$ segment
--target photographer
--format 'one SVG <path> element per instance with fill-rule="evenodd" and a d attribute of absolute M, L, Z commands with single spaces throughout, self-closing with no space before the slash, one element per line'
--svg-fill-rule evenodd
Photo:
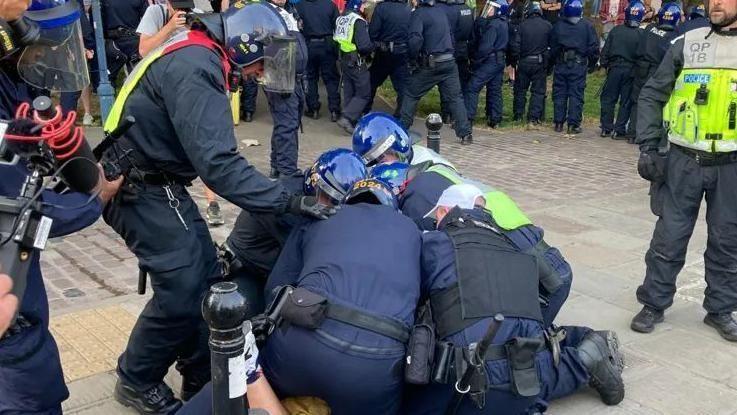
<path fill-rule="evenodd" d="M 175 2 L 167 1 L 164 3 L 158 4 L 154 4 L 148 7 L 139 24 L 136 31 L 140 36 L 139 53 L 141 56 L 145 56 L 154 49 L 161 45 L 175 35 L 188 29 L 186 22 L 186 14 L 191 11 L 198 12 L 211 12 L 211 7 L 208 1 L 190 1 L 192 2 L 181 1 Z M 192 9 L 190 10 L 183 8 L 179 5 L 187 3 Z"/>

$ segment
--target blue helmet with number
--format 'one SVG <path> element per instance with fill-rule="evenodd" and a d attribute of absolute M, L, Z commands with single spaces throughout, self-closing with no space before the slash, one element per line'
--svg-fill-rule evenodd
<path fill-rule="evenodd" d="M 646 8 L 644 4 L 638 0 L 636 0 L 631 2 L 625 10 L 625 25 L 632 27 L 638 27 L 642 21 L 646 12 Z"/>
<path fill-rule="evenodd" d="M 367 177 L 367 169 L 360 156 L 352 151 L 347 149 L 338 148 L 327 151 L 320 156 L 309 171 L 309 175 L 306 179 L 304 189 L 306 194 L 313 194 L 318 195 L 322 193 L 326 194 L 334 203 L 339 203 L 346 195 L 354 183 Z"/>
<path fill-rule="evenodd" d="M 679 22 L 681 17 L 682 12 L 680 6 L 675 3 L 667 3 L 662 6 L 658 12 L 658 26 L 661 27 L 663 26 L 670 27 L 674 29 Z"/>
<path fill-rule="evenodd" d="M 581 19 L 583 15 L 583 4 L 581 0 L 566 0 L 561 11 L 561 16 L 569 22 L 574 24 L 578 23 Z"/>
<path fill-rule="evenodd" d="M 370 177 L 373 178 L 382 180 L 389 184 L 395 194 L 399 194 L 407 179 L 407 174 L 411 165 L 407 163 L 396 161 L 394 162 L 378 164 L 371 170 Z"/>
<path fill-rule="evenodd" d="M 696 19 L 701 18 L 706 18 L 706 12 L 705 5 L 703 4 L 699 4 L 690 7 L 688 16 L 688 20 Z"/>
<path fill-rule="evenodd" d="M 396 196 L 392 190 L 390 185 L 382 180 L 373 178 L 358 181 L 352 186 L 345 199 L 343 204 L 350 205 L 364 203 L 382 205 L 388 206 L 396 210 L 399 210 L 399 204 Z"/>
<path fill-rule="evenodd" d="M 359 120 L 354 131 L 352 139 L 352 146 L 354 151 L 363 157 L 366 164 L 370 166 L 380 163 L 388 152 L 392 153 L 401 161 L 407 162 L 411 161 L 412 153 L 412 142 L 408 134 L 401 124 L 394 118 L 387 114 L 378 112 L 373 112 L 366 115 Z"/>

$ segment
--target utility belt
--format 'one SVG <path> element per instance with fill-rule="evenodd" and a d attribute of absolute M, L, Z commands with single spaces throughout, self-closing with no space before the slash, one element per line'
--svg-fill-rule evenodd
<path fill-rule="evenodd" d="M 402 54 L 407 53 L 408 49 L 407 48 L 407 43 L 403 42 L 398 42 L 390 41 L 388 42 L 377 42 L 378 49 L 382 52 L 386 52 L 396 54 Z"/>
<path fill-rule="evenodd" d="M 477 65 L 488 62 L 492 62 L 494 61 L 499 64 L 504 64 L 506 61 L 506 56 L 504 51 L 495 51 L 485 56 L 480 58 L 476 63 Z"/>
<path fill-rule="evenodd" d="M 359 53 L 355 51 L 346 53 L 341 51 L 340 56 L 341 61 L 346 63 L 349 67 L 353 67 L 364 68 L 368 66 L 366 59 L 359 54 Z"/>
<path fill-rule="evenodd" d="M 454 46 L 454 55 L 456 59 L 468 59 L 469 56 L 468 51 L 468 41 L 457 41 Z"/>
<path fill-rule="evenodd" d="M 436 54 L 424 55 L 421 59 L 421 65 L 425 67 L 434 68 L 438 64 L 456 60 L 452 53 L 443 53 L 441 54 Z"/>
<path fill-rule="evenodd" d="M 585 64 L 587 63 L 586 58 L 581 55 L 574 50 L 571 49 L 564 52 L 562 56 L 558 59 L 558 63 L 566 63 Z"/>
<path fill-rule="evenodd" d="M 120 26 L 113 29 L 107 30 L 105 32 L 105 37 L 110 40 L 117 40 L 122 38 L 137 37 L 140 35 L 136 31 L 130 28 L 124 26 Z"/>
<path fill-rule="evenodd" d="M 328 40 L 332 40 L 332 35 L 325 35 L 321 36 L 312 36 L 307 38 L 308 43 L 323 43 Z"/>
<path fill-rule="evenodd" d="M 694 160 L 699 165 L 704 167 L 715 166 L 737 163 L 737 151 L 729 152 L 708 152 L 692 149 L 672 143 L 671 146 L 676 150 Z"/>
<path fill-rule="evenodd" d="M 535 64 L 543 64 L 545 60 L 545 58 L 543 54 L 536 54 L 534 55 L 528 55 L 520 59 L 520 63 Z"/>

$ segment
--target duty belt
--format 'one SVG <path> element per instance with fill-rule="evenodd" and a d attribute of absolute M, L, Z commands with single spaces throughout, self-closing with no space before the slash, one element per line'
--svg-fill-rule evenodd
<path fill-rule="evenodd" d="M 442 54 L 431 54 L 424 57 L 423 62 L 424 66 L 432 68 L 437 64 L 456 60 L 452 53 L 444 53 Z"/>
<path fill-rule="evenodd" d="M 559 60 L 559 62 L 567 63 L 571 63 L 584 64 L 585 62 L 585 58 L 577 53 L 575 50 L 571 49 L 564 52 L 564 53 Z"/>
<path fill-rule="evenodd" d="M 399 53 L 403 53 L 407 51 L 407 44 L 404 42 L 398 42 L 390 41 L 388 42 L 377 42 L 380 51 L 393 53 L 395 52 Z"/>
<path fill-rule="evenodd" d="M 544 61 L 544 56 L 541 54 L 537 54 L 533 55 L 529 55 L 525 56 L 520 59 L 521 62 L 532 63 L 543 63 Z"/>
<path fill-rule="evenodd" d="M 671 146 L 678 151 L 692 159 L 700 166 L 716 166 L 728 164 L 737 163 L 737 151 L 729 152 L 708 152 L 691 149 L 686 147 L 671 143 Z"/>
<path fill-rule="evenodd" d="M 322 43 L 331 38 L 333 36 L 329 35 L 326 35 L 322 36 L 318 36 L 308 37 L 308 39 L 307 39 L 309 43 Z"/>

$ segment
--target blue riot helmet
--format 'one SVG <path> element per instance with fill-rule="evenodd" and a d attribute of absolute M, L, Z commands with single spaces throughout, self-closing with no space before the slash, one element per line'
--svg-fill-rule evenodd
<path fill-rule="evenodd" d="M 360 14 L 361 12 L 361 7 L 363 4 L 363 0 L 348 0 L 345 6 L 345 10 L 350 10 Z"/>
<path fill-rule="evenodd" d="M 326 151 L 317 160 L 309 178 L 309 184 L 305 184 L 305 191 L 314 187 L 316 195 L 325 194 L 334 203 L 340 203 L 348 192 L 354 183 L 367 177 L 367 169 L 360 156 L 351 150 L 338 148 Z"/>
<path fill-rule="evenodd" d="M 482 17 L 506 17 L 509 12 L 509 4 L 507 0 L 490 0 L 486 2 L 486 3 L 480 15 Z"/>
<path fill-rule="evenodd" d="M 25 48 L 18 61 L 18 71 L 23 80 L 34 87 L 46 90 L 66 92 L 80 91 L 89 84 L 89 78 L 79 19 L 80 15 L 79 3 L 75 0 L 33 0 L 28 9 L 24 14 L 23 19 L 30 24 L 38 27 L 39 31 L 37 40 Z"/>
<path fill-rule="evenodd" d="M 198 23 L 203 25 L 207 30 L 224 48 L 231 63 L 239 68 L 244 68 L 263 62 L 263 73 L 256 78 L 266 91 L 280 93 L 292 93 L 295 87 L 297 59 L 297 38 L 289 33 L 287 26 L 276 7 L 267 3 L 251 3 L 238 2 L 222 14 L 195 15 L 194 29 Z"/>
<path fill-rule="evenodd" d="M 581 0 L 566 0 L 560 13 L 563 18 L 569 22 L 573 24 L 578 23 L 581 19 L 583 15 L 583 4 Z"/>
<path fill-rule="evenodd" d="M 393 192 L 390 185 L 382 180 L 373 178 L 357 181 L 352 187 L 345 198 L 344 204 L 349 205 L 364 203 L 382 205 L 388 206 L 396 210 L 399 210 L 399 204 L 396 196 Z"/>
<path fill-rule="evenodd" d="M 625 10 L 625 25 L 632 27 L 639 27 L 643 19 L 646 12 L 646 6 L 641 2 L 636 0 L 630 3 L 628 7 Z"/>
<path fill-rule="evenodd" d="M 392 190 L 395 194 L 399 194 L 407 179 L 407 174 L 411 165 L 403 162 L 394 161 L 394 162 L 378 164 L 371 170 L 370 177 L 373 178 L 382 180 L 391 186 Z"/>
<path fill-rule="evenodd" d="M 690 7 L 688 16 L 688 20 L 696 19 L 701 18 L 706 18 L 706 10 L 704 4 L 699 4 Z"/>
<path fill-rule="evenodd" d="M 540 16 L 544 16 L 543 15 L 542 9 L 539 2 L 537 1 L 533 1 L 529 3 L 529 4 L 525 14 L 526 18 L 536 14 Z"/>
<path fill-rule="evenodd" d="M 679 22 L 681 17 L 682 12 L 680 7 L 675 3 L 667 3 L 662 6 L 658 12 L 657 16 L 658 18 L 658 27 L 666 26 L 670 27 L 674 29 Z"/>
<path fill-rule="evenodd" d="M 436 2 L 435 0 L 418 0 L 418 5 L 421 6 L 434 6 Z"/>
<path fill-rule="evenodd" d="M 353 150 L 364 158 L 366 165 L 371 166 L 382 161 L 386 154 L 390 152 L 400 161 L 410 162 L 412 153 L 411 140 L 408 134 L 401 124 L 394 118 L 387 114 L 378 112 L 372 112 L 362 117 L 358 122 L 354 131 L 352 141 Z"/>
<path fill-rule="evenodd" d="M 316 189 L 315 187 L 317 179 L 317 176 L 315 175 L 317 166 L 317 160 L 310 168 L 305 170 L 304 174 L 303 193 L 308 196 L 316 196 Z"/>

